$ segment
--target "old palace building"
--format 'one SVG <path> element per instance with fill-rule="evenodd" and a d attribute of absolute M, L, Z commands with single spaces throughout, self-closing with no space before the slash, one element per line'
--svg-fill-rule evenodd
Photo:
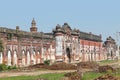
<path fill-rule="evenodd" d="M 45 59 L 46 60 L 51 60 L 51 62 L 60 61 L 66 62 L 87 61 L 97 61 L 105 59 L 102 50 L 102 44 L 101 35 L 97 35 L 90 33 L 83 32 L 78 29 L 71 29 L 71 27 L 66 23 L 63 24 L 65 25 L 60 26 L 59 23 L 51 33 L 38 32 L 35 20 L 33 19 L 31 23 L 30 32 L 20 30 L 18 25 L 16 28 L 17 29 L 11 29 L 3 27 L 0 27 L 0 46 L 1 50 L 0 55 L 0 64 L 3 63 L 4 63 L 10 66 L 13 65 L 26 66 L 34 64 L 43 63 Z"/>

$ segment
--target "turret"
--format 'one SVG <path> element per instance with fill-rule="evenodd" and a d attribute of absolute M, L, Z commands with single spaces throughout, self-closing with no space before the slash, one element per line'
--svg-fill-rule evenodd
<path fill-rule="evenodd" d="M 31 25 L 30 32 L 35 33 L 37 32 L 36 21 L 35 23 L 34 17 L 31 23 Z"/>

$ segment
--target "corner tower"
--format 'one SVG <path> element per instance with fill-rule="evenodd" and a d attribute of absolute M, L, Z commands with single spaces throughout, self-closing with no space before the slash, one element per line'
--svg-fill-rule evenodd
<path fill-rule="evenodd" d="M 35 33 L 37 32 L 36 21 L 35 23 L 34 17 L 31 23 L 31 25 L 30 32 Z"/>

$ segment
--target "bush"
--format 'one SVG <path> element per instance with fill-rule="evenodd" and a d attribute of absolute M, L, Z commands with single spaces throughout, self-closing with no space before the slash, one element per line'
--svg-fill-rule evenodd
<path fill-rule="evenodd" d="M 0 64 L 0 71 L 1 71 L 9 69 L 6 67 L 8 66 L 4 64 Z"/>
<path fill-rule="evenodd" d="M 49 65 L 50 65 L 50 60 L 46 60 L 45 59 L 44 64 Z"/>
<path fill-rule="evenodd" d="M 8 70 L 11 70 L 13 68 L 10 66 L 8 66 Z"/>
<path fill-rule="evenodd" d="M 17 69 L 17 67 L 15 66 L 8 66 L 4 64 L 0 64 L 0 71 L 8 70 Z"/>
<path fill-rule="evenodd" d="M 16 65 L 11 68 L 13 69 L 17 69 Z"/>
<path fill-rule="evenodd" d="M 8 66 L 7 69 L 10 70 L 17 69 L 16 65 L 14 66 Z"/>

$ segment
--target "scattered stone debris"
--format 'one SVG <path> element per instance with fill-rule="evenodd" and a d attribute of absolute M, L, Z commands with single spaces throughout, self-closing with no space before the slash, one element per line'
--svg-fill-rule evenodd
<path fill-rule="evenodd" d="M 77 68 L 78 67 L 72 64 L 61 62 L 57 63 L 55 63 L 51 65 L 47 65 L 43 63 L 33 65 L 26 67 L 18 69 L 21 71 L 33 71 L 37 69 L 41 69 L 54 70 L 76 70 Z"/>
<path fill-rule="evenodd" d="M 103 75 L 93 80 L 120 80 L 120 79 L 117 78 L 112 75 L 108 74 L 104 75 Z"/>
<path fill-rule="evenodd" d="M 29 66 L 28 68 L 47 68 L 48 65 L 47 65 L 43 63 L 39 63 L 41 64 L 37 64 Z"/>
<path fill-rule="evenodd" d="M 82 80 L 82 74 L 80 74 L 77 72 L 73 72 L 71 73 L 67 73 L 63 76 L 65 76 L 65 79 L 62 80 Z M 67 78 L 66 79 L 66 77 L 67 77 Z"/>
<path fill-rule="evenodd" d="M 31 65 L 27 67 L 22 67 L 17 70 L 22 71 L 33 71 L 39 69 L 47 69 L 48 67 L 49 66 L 42 63 L 39 64 Z"/>
<path fill-rule="evenodd" d="M 92 69 L 94 71 L 98 71 L 99 64 L 95 62 L 91 61 L 93 62 L 88 62 L 90 61 L 86 62 L 81 62 L 77 64 L 77 67 L 84 69 Z"/>
<path fill-rule="evenodd" d="M 60 80 L 70 80 L 70 78 L 69 77 L 65 77 Z"/>
<path fill-rule="evenodd" d="M 114 72 L 115 71 L 111 66 L 107 65 L 103 66 L 99 66 L 98 70 L 99 70 L 100 73 L 105 72 Z"/>
<path fill-rule="evenodd" d="M 48 79 L 39 78 L 37 79 L 35 80 L 46 80 Z"/>
<path fill-rule="evenodd" d="M 77 64 L 77 69 L 76 67 L 77 71 L 75 72 L 65 74 L 65 78 L 62 80 L 82 80 L 83 74 L 83 70 L 86 69 L 93 69 L 97 68 L 98 70 L 99 65 L 95 62 L 81 62 Z"/>
<path fill-rule="evenodd" d="M 51 66 L 48 67 L 48 69 L 53 70 L 76 70 L 77 68 L 77 66 L 67 63 L 61 62 L 60 63 L 56 63 L 51 65 Z"/>

